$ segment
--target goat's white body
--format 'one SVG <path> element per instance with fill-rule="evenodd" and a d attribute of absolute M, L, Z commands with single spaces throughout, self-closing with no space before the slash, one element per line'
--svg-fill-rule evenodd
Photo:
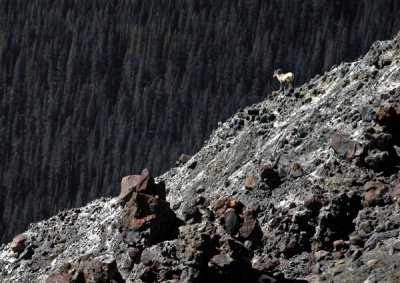
<path fill-rule="evenodd" d="M 285 85 L 288 85 L 291 90 L 292 86 L 292 82 L 294 81 L 294 75 L 292 72 L 284 73 L 280 73 L 280 74 L 275 72 L 274 77 L 276 77 L 280 83 L 280 91 L 282 88 L 282 84 L 284 88 L 285 91 Z"/>

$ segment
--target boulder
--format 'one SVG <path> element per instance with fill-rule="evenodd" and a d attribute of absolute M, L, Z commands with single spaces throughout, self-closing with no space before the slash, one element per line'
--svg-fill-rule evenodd
<path fill-rule="evenodd" d="M 224 222 L 225 230 L 226 230 L 228 234 L 232 235 L 236 234 L 240 225 L 240 219 L 236 212 L 233 208 L 227 208 L 224 214 Z"/>
<path fill-rule="evenodd" d="M 296 162 L 292 162 L 290 166 L 290 171 L 289 175 L 292 177 L 297 178 L 303 176 L 304 174 L 303 170 L 300 164 Z"/>
<path fill-rule="evenodd" d="M 45 283 L 74 283 L 97 282 L 124 282 L 122 277 L 117 267 L 116 261 L 113 257 L 107 256 L 101 256 L 92 260 L 87 260 L 83 258 L 78 262 L 73 264 L 69 263 L 64 264 L 60 267 L 59 271 L 54 272 L 46 279 Z"/>
<path fill-rule="evenodd" d="M 261 239 L 262 235 L 262 234 L 257 218 L 256 213 L 253 209 L 247 208 L 243 211 L 243 222 L 239 230 L 239 238 L 246 240 L 249 239 L 256 243 Z"/>
<path fill-rule="evenodd" d="M 324 202 L 322 198 L 318 196 L 311 196 L 304 199 L 304 206 L 309 210 L 316 213 L 322 208 Z"/>
<path fill-rule="evenodd" d="M 372 150 L 364 160 L 367 165 L 371 168 L 375 170 L 382 170 L 382 171 L 386 169 L 390 163 L 390 157 L 388 152 L 386 151 Z"/>
<path fill-rule="evenodd" d="M 346 157 L 349 160 L 351 160 L 364 154 L 364 147 L 358 142 L 353 140 L 352 139 L 349 143 L 347 152 Z"/>
<path fill-rule="evenodd" d="M 176 164 L 177 166 L 182 164 L 186 164 L 192 157 L 191 155 L 186 154 L 182 153 L 184 154 L 181 154 L 179 158 L 176 162 Z"/>
<path fill-rule="evenodd" d="M 357 234 L 349 236 L 349 240 L 351 245 L 355 245 L 356 246 L 362 247 L 364 246 L 364 242 L 363 239 L 358 235 Z"/>
<path fill-rule="evenodd" d="M 212 201 L 210 207 L 214 212 L 217 219 L 224 224 L 224 227 L 227 233 L 235 238 L 243 242 L 250 240 L 254 244 L 258 244 L 262 236 L 262 232 L 257 219 L 257 215 L 256 210 L 249 208 L 245 207 L 241 202 L 234 199 L 226 198 L 222 197 Z"/>
<path fill-rule="evenodd" d="M 25 247 L 25 243 L 27 239 L 27 238 L 24 234 L 20 234 L 16 236 L 15 236 L 10 246 L 11 250 L 17 253 L 20 253 L 24 251 Z"/>
<path fill-rule="evenodd" d="M 78 282 L 72 280 L 71 276 L 70 276 L 69 272 L 71 268 L 71 264 L 69 263 L 65 263 L 65 264 L 61 266 L 59 270 L 50 274 L 50 276 L 46 279 L 45 283 L 67 283 Z M 78 281 L 79 282 L 86 282 L 84 281 Z"/>
<path fill-rule="evenodd" d="M 155 182 L 153 177 L 148 170 L 149 169 L 143 169 L 139 178 L 139 180 L 136 186 L 136 191 L 138 192 L 142 192 L 148 194 L 152 194 L 151 190 L 154 189 L 155 185 Z"/>
<path fill-rule="evenodd" d="M 392 133 L 397 133 L 400 128 L 400 111 L 399 107 L 395 104 L 386 104 L 378 108 L 377 113 L 377 122 L 384 126 Z"/>
<path fill-rule="evenodd" d="M 398 197 L 399 199 L 400 191 L 400 184 L 397 185 L 391 190 L 390 195 L 392 199 L 392 201 L 397 201 Z"/>
<path fill-rule="evenodd" d="M 50 275 L 46 280 L 45 283 L 72 283 L 72 281 L 70 281 L 70 278 L 68 274 L 63 274 L 59 272 L 55 272 L 51 274 Z"/>
<path fill-rule="evenodd" d="M 217 218 L 222 217 L 227 207 L 228 202 L 229 202 L 228 198 L 223 197 L 219 197 L 221 198 L 215 199 L 212 201 L 211 202 L 210 207 L 213 211 L 217 217 Z"/>
<path fill-rule="evenodd" d="M 351 160 L 362 155 L 364 152 L 364 148 L 359 142 L 352 140 L 351 140 L 349 136 L 345 134 L 335 134 L 332 138 L 330 144 L 331 148 L 342 158 L 346 158 L 347 160 Z"/>
<path fill-rule="evenodd" d="M 371 134 L 366 135 L 368 136 L 366 137 L 370 139 L 368 146 L 369 149 L 377 149 L 385 151 L 394 149 L 393 148 L 394 143 L 393 139 L 393 135 L 388 133 L 375 133 Z"/>
<path fill-rule="evenodd" d="M 244 187 L 247 189 L 251 189 L 255 187 L 256 186 L 258 181 L 256 176 L 252 175 L 251 175 L 247 177 L 244 183 Z"/>
<path fill-rule="evenodd" d="M 364 186 L 365 193 L 363 194 L 362 203 L 364 206 L 368 207 L 377 206 L 381 206 L 387 204 L 391 202 L 390 196 L 388 193 L 388 189 L 386 185 L 380 182 L 368 181 Z"/>
<path fill-rule="evenodd" d="M 243 203 L 239 201 L 232 198 L 221 197 L 216 199 L 215 199 L 210 203 L 210 207 L 217 217 L 217 218 L 221 218 L 224 214 L 227 209 L 227 208 L 231 208 L 235 210 L 238 214 L 241 214 L 244 208 L 245 207 Z"/>
<path fill-rule="evenodd" d="M 278 185 L 280 181 L 280 177 L 277 171 L 272 168 L 271 166 L 267 165 L 260 165 L 258 168 L 259 175 L 262 180 L 267 183 L 267 184 L 270 188 L 274 188 Z"/>
<path fill-rule="evenodd" d="M 121 190 L 120 194 L 117 199 L 120 204 L 125 204 L 130 199 L 132 195 L 136 190 L 136 188 L 139 183 L 140 179 L 140 175 L 130 175 L 122 178 L 121 183 Z"/>
<path fill-rule="evenodd" d="M 134 192 L 130 201 L 126 203 L 122 215 L 118 220 L 118 228 L 122 231 L 131 232 L 144 232 L 150 243 L 156 243 L 170 237 L 170 236 L 177 227 L 177 219 L 175 213 L 171 210 L 168 202 L 156 196 L 148 195 L 136 192 Z"/>
<path fill-rule="evenodd" d="M 153 177 L 147 169 L 143 169 L 140 175 L 132 175 L 123 177 L 121 181 L 121 190 L 120 194 L 117 199 L 120 204 L 124 205 L 132 196 L 134 192 L 138 192 L 149 195 L 153 195 L 165 200 L 166 196 L 165 184 L 164 182 L 156 183 Z"/>
<path fill-rule="evenodd" d="M 333 247 L 335 251 L 341 251 L 347 249 L 349 247 L 348 244 L 348 243 L 341 239 L 337 240 L 336 239 L 333 243 Z"/>

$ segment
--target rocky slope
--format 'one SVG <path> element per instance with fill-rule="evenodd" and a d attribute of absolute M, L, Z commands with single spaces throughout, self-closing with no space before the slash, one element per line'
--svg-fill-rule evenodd
<path fill-rule="evenodd" d="M 352 63 L 343 63 L 309 82 L 289 92 L 272 94 L 265 100 L 240 111 L 219 126 L 195 156 L 181 156 L 179 165 L 154 180 L 146 168 L 141 174 L 124 177 L 121 182 L 121 192 L 118 198 L 97 200 L 81 208 L 63 211 L 55 216 L 30 226 L 28 230 L 0 249 L 0 282 L 306 282 L 398 282 L 400 278 L 400 202 L 398 197 L 400 193 L 400 33 L 394 40 L 375 43 L 364 57 Z"/>
<path fill-rule="evenodd" d="M 25 231 L 29 223 L 54 215 L 59 209 L 80 206 L 101 196 L 112 196 L 121 177 L 148 167 L 157 175 L 167 171 L 182 151 L 192 154 L 199 150 L 219 121 L 224 121 L 240 108 L 261 100 L 278 84 L 270 78 L 274 69 L 281 68 L 295 72 L 297 86 L 343 60 L 352 60 L 365 53 L 374 41 L 392 38 L 400 29 L 400 2 L 396 0 L 339 0 L 323 3 L 318 0 L 297 1 L 287 0 L 219 0 L 209 1 L 187 0 L 161 0 L 153 1 L 131 0 L 104 0 L 90 1 L 68 0 L 49 1 L 37 0 L 1 0 L 0 5 L 0 242 L 9 242 L 15 233 Z"/>

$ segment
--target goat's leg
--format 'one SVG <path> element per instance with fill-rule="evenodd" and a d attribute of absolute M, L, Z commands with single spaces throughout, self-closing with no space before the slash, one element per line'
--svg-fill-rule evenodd
<path fill-rule="evenodd" d="M 283 90 L 282 89 L 282 82 L 280 82 L 280 86 L 279 91 Z"/>

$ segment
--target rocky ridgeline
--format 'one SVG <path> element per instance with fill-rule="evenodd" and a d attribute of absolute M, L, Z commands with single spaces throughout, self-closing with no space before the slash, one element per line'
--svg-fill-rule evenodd
<path fill-rule="evenodd" d="M 177 162 L 177 166 L 155 180 L 146 168 L 139 175 L 125 176 L 121 182 L 121 191 L 118 198 L 97 200 L 84 207 L 61 212 L 54 217 L 32 225 L 28 231 L 15 237 L 12 243 L 2 246 L 0 250 L 0 282 L 268 282 L 400 282 L 400 161 L 400 35 L 393 40 L 375 43 L 367 55 L 354 63 L 345 63 L 291 91 L 270 96 L 264 101 L 240 111 L 217 128 L 201 150 L 193 156 L 183 154 Z"/>

